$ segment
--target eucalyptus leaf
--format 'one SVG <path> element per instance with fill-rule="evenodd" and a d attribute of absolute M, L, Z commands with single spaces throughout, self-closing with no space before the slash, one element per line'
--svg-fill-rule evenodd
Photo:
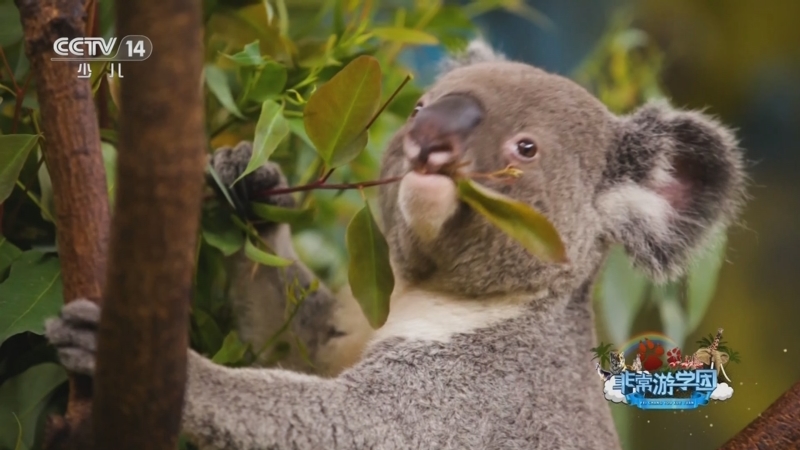
<path fill-rule="evenodd" d="M 288 208 L 262 203 L 254 202 L 250 205 L 254 214 L 263 219 L 277 223 L 288 223 L 292 225 L 297 225 L 310 223 L 313 219 L 316 211 L 314 208 Z"/>
<path fill-rule="evenodd" d="M 660 313 L 664 333 L 673 340 L 678 348 L 681 348 L 687 335 L 687 319 L 680 302 L 680 285 L 675 282 L 671 282 L 664 285 L 654 286 L 654 298 Z"/>
<path fill-rule="evenodd" d="M 413 29 L 398 27 L 380 27 L 372 29 L 372 33 L 377 37 L 386 40 L 398 42 L 406 44 L 425 45 L 437 45 L 439 42 L 436 37 L 423 31 Z"/>
<path fill-rule="evenodd" d="M 702 256 L 691 269 L 687 278 L 687 333 L 693 332 L 701 322 L 714 296 L 719 274 L 725 255 L 727 236 L 723 234 L 715 240 L 713 244 Z"/>
<path fill-rule="evenodd" d="M 567 262 L 566 252 L 562 241 L 553 225 L 541 214 L 525 203 L 509 198 L 471 181 L 467 179 L 460 179 L 458 183 L 459 197 L 490 222 L 516 240 L 532 254 L 545 261 L 552 262 Z"/>
<path fill-rule="evenodd" d="M 36 146 L 39 135 L 21 134 L 12 134 L 10 135 L 0 135 L 0 205 L 4 202 L 11 193 L 19 176 L 21 170 L 31 150 Z"/>
<path fill-rule="evenodd" d="M 113 202 L 114 198 L 113 191 L 115 186 L 116 178 L 117 151 L 114 145 L 106 142 L 101 142 L 101 151 L 106 174 L 107 188 L 109 195 L 109 201 Z"/>
<path fill-rule="evenodd" d="M 219 175 L 210 163 L 206 164 L 206 169 L 209 174 L 217 187 L 231 207 L 236 208 L 236 205 L 233 200 L 229 191 L 229 187 L 224 184 L 221 179 Z"/>
<path fill-rule="evenodd" d="M 50 257 L 45 257 L 42 253 L 33 250 L 24 252 L 12 265 L 9 276 L 0 286 L 0 313 L 0 343 L 4 342 L 10 336 L 24 332 L 43 333 L 45 319 L 56 315 L 63 305 L 61 272 L 58 259 Z"/>
<path fill-rule="evenodd" d="M 222 55 L 226 58 L 241 66 L 259 66 L 263 61 L 260 52 L 258 39 L 255 41 L 246 45 L 242 51 L 232 55 L 224 54 Z"/>
<path fill-rule="evenodd" d="M 379 107 L 381 91 L 381 70 L 377 60 L 370 56 L 359 56 L 342 69 L 329 81 L 318 88 L 310 97 L 304 110 L 304 124 L 306 132 L 315 146 L 318 153 L 330 168 L 346 164 L 356 157 L 366 146 L 365 130 Z"/>
<path fill-rule="evenodd" d="M 305 130 L 303 118 L 288 118 L 287 121 L 289 125 L 290 131 L 301 139 L 305 143 L 312 148 L 316 147 L 311 140 Z"/>
<path fill-rule="evenodd" d="M 245 242 L 245 255 L 253 261 L 267 266 L 278 267 L 285 267 L 292 264 L 293 261 L 289 260 L 273 254 L 271 254 L 259 249 L 248 239 Z"/>
<path fill-rule="evenodd" d="M 236 116 L 243 119 L 244 117 L 236 104 L 228 82 L 228 79 L 224 71 L 218 67 L 213 65 L 206 65 L 205 70 L 205 79 L 209 89 L 220 102 L 222 106 Z"/>
<path fill-rule="evenodd" d="M 244 233 L 238 229 L 230 219 L 229 213 L 219 208 L 215 208 L 204 212 L 202 219 L 202 235 L 204 240 L 210 245 L 220 250 L 226 256 L 231 256 L 240 250 L 244 246 L 245 238 Z"/>
<path fill-rule="evenodd" d="M 269 158 L 283 139 L 289 134 L 289 128 L 288 124 L 283 116 L 283 106 L 273 101 L 265 101 L 262 105 L 261 113 L 258 121 L 256 125 L 252 154 L 250 159 L 246 168 L 234 182 L 234 183 L 261 167 Z"/>
<path fill-rule="evenodd" d="M 65 382 L 67 378 L 64 368 L 58 364 L 52 363 L 44 363 L 36 365 L 17 375 L 5 381 L 0 387 L 0 448 L 7 449 L 15 448 L 18 438 L 21 434 L 21 448 L 32 448 L 36 434 L 37 424 L 54 390 Z"/>
<path fill-rule="evenodd" d="M 192 308 L 192 314 L 197 330 L 205 350 L 209 353 L 216 354 L 222 348 L 223 342 L 223 334 L 213 317 L 201 309 L 197 308 Z"/>
<path fill-rule="evenodd" d="M 236 365 L 241 363 L 247 351 L 249 346 L 240 340 L 236 331 L 231 331 L 225 338 L 219 351 L 212 357 L 212 361 L 217 364 L 226 365 Z"/>
<path fill-rule="evenodd" d="M 8 0 L 0 4 L 0 47 L 6 48 L 9 47 L 22 39 L 23 35 L 22 25 L 18 9 L 13 2 Z"/>
<path fill-rule="evenodd" d="M 621 344 L 629 338 L 634 319 L 644 303 L 646 290 L 649 284 L 647 277 L 640 271 L 632 266 L 623 246 L 617 244 L 611 247 L 597 280 L 596 287 L 596 293 L 599 297 L 600 309 L 604 318 L 606 328 L 612 340 L 617 344 Z"/>
<path fill-rule="evenodd" d="M 285 87 L 287 80 L 287 71 L 285 66 L 274 62 L 267 62 L 255 72 L 253 76 L 250 89 L 247 98 L 252 101 L 261 102 L 279 97 L 282 93 Z"/>
<path fill-rule="evenodd" d="M 22 253 L 22 251 L 10 242 L 9 242 L 5 236 L 0 235 L 0 277 Z"/>
<path fill-rule="evenodd" d="M 394 279 L 389 258 L 389 250 L 387 242 L 379 229 L 367 203 L 352 219 L 346 230 L 346 244 L 349 255 L 348 278 L 352 292 L 371 326 L 376 329 L 381 327 L 385 322 L 389 313 L 390 297 L 394 287 Z"/>

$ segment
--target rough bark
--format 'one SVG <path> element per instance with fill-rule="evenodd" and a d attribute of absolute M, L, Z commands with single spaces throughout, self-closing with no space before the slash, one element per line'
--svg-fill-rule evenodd
<path fill-rule="evenodd" d="M 119 146 L 115 212 L 112 223 L 106 296 L 99 331 L 93 419 L 96 449 L 176 449 L 185 387 L 189 308 L 203 185 L 205 138 L 201 85 L 202 67 L 202 39 L 201 2 L 196 0 L 127 0 L 117 2 L 117 37 L 136 34 L 148 36 L 153 44 L 153 54 L 146 61 L 125 63 L 121 83 Z"/>
<path fill-rule="evenodd" d="M 800 382 L 797 382 L 756 419 L 723 446 L 720 450 L 771 449 L 795 449 L 800 448 Z"/>
<path fill-rule="evenodd" d="M 58 247 L 62 270 L 64 300 L 68 302 L 81 297 L 99 301 L 102 297 L 106 266 L 109 215 L 106 178 L 101 154 L 99 133 L 89 80 L 77 78 L 78 62 L 50 61 L 54 57 L 53 44 L 58 37 L 80 37 L 84 35 L 85 19 L 83 0 L 16 0 L 24 30 L 26 52 L 35 78 L 45 140 L 42 148 L 53 186 Z M 70 378 L 70 395 L 65 417 L 52 417 L 47 434 L 48 448 L 57 448 L 67 444 L 62 438 L 69 435 L 79 435 L 78 429 L 91 414 L 92 381 L 86 377 L 72 374 Z"/>

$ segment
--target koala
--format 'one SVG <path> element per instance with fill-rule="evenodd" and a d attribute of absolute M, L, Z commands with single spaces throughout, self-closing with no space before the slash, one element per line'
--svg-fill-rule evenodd
<path fill-rule="evenodd" d="M 466 56 L 455 60 L 422 97 L 413 114 L 389 143 L 382 160 L 382 177 L 403 176 L 399 183 L 380 186 L 379 196 L 381 227 L 388 240 L 396 283 L 386 324 L 372 333 L 339 325 L 342 316 L 359 313 L 324 289 L 310 305 L 307 319 L 317 334 L 318 352 L 332 341 L 360 333 L 364 340 L 355 363 L 331 378 L 280 368 L 225 368 L 190 350 L 182 432 L 204 449 L 618 449 L 618 436 L 588 352 L 595 344 L 591 299 L 592 282 L 611 244 L 622 244 L 636 265 L 660 282 L 683 274 L 698 253 L 735 221 L 746 194 L 743 155 L 732 132 L 714 119 L 698 112 L 677 110 L 662 102 L 647 104 L 628 116 L 616 116 L 582 87 L 567 79 L 523 63 L 509 61 L 477 43 Z M 565 245 L 568 263 L 542 262 L 458 199 L 453 173 L 491 173 L 511 165 L 523 172 L 512 184 L 483 176 L 475 181 L 538 209 L 555 225 Z M 49 320 L 46 331 L 68 369 L 91 374 L 94 366 L 94 326 L 100 314 L 94 304 L 80 300 L 65 306 L 59 318 Z M 288 227 L 281 225 L 269 231 L 282 251 L 288 251 Z M 265 280 L 263 285 L 239 286 L 240 290 L 262 290 L 262 294 L 279 295 Z M 268 165 L 256 178 L 271 172 L 275 181 L 277 168 Z M 311 272 L 295 268 L 308 283 Z M 247 158 L 232 150 L 224 158 Z"/>

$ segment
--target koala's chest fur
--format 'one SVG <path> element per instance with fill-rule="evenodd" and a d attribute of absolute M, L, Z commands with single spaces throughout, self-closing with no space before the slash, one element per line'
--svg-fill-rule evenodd
<path fill-rule="evenodd" d="M 380 411 L 378 416 L 389 417 L 405 440 L 403 448 L 553 448 L 616 448 L 617 438 L 599 381 L 593 374 L 587 351 L 593 344 L 592 319 L 587 299 L 581 295 L 571 299 L 557 299 L 545 296 L 524 303 L 512 298 L 485 303 L 483 308 L 465 301 L 428 296 L 428 308 L 415 308 L 415 293 L 405 297 L 406 304 L 393 311 L 385 327 L 377 333 L 357 370 L 343 372 L 341 378 L 359 386 L 372 385 L 376 392 L 389 393 L 391 400 L 368 406 Z"/>

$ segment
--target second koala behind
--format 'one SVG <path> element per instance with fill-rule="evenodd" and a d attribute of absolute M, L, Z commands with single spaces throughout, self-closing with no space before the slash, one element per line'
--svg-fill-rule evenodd
<path fill-rule="evenodd" d="M 595 339 L 590 297 L 592 281 L 611 243 L 622 243 L 637 265 L 661 281 L 682 274 L 697 253 L 734 220 L 743 197 L 742 155 L 731 132 L 706 115 L 675 110 L 664 104 L 649 104 L 627 117 L 616 117 L 584 89 L 569 80 L 521 63 L 505 61 L 475 46 L 471 56 L 452 66 L 420 100 L 419 108 L 389 144 L 383 160 L 382 177 L 404 176 L 400 183 L 380 187 L 381 214 L 397 282 L 387 323 L 371 336 L 359 362 L 332 379 L 281 370 L 219 367 L 191 350 L 183 429 L 200 446 L 222 449 L 534 449 L 615 449 L 620 446 L 602 388 L 587 357 Z M 491 173 L 513 164 L 524 172 L 512 185 L 483 179 L 479 182 L 538 208 L 556 226 L 566 246 L 569 264 L 544 264 L 457 199 L 454 182 L 444 174 L 462 162 L 470 172 Z M 93 352 L 76 353 L 73 343 L 86 340 L 63 337 L 90 331 L 69 325 L 86 317 L 93 305 L 78 301 L 66 307 L 61 318 L 48 324 L 48 336 L 61 350 L 66 366 L 91 373 Z M 273 238 L 288 239 L 288 228 L 271 231 Z M 331 294 L 324 292 L 316 305 L 326 305 Z M 573 386 L 565 391 L 556 380 Z M 328 336 L 326 342 L 347 336 Z"/>

